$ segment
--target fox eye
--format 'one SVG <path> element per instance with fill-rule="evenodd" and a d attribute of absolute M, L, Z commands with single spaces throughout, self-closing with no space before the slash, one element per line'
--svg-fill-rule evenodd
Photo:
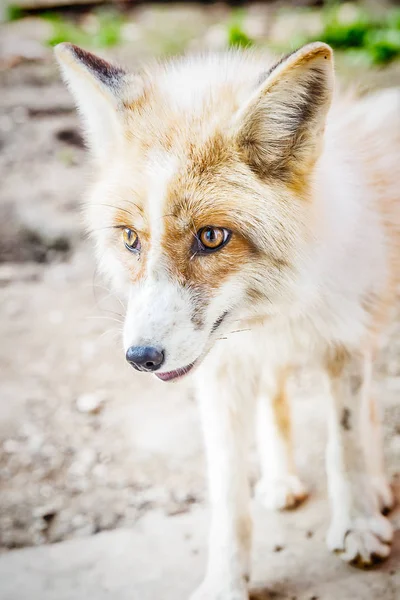
<path fill-rule="evenodd" d="M 125 246 L 129 251 L 137 253 L 141 250 L 141 245 L 139 237 L 137 233 L 133 230 L 129 228 L 123 228 L 123 239 Z"/>
<path fill-rule="evenodd" d="M 208 226 L 199 230 L 197 234 L 197 246 L 198 244 L 197 252 L 201 254 L 202 253 L 210 253 L 220 249 L 228 242 L 231 236 L 231 232 L 224 228 L 218 227 Z"/>

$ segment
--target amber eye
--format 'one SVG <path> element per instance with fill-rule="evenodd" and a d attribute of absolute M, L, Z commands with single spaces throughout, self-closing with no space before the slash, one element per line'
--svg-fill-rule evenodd
<path fill-rule="evenodd" d="M 208 226 L 203 228 L 199 231 L 197 235 L 198 243 L 198 252 L 202 253 L 212 252 L 218 250 L 224 246 L 229 240 L 231 236 L 231 232 L 224 228 Z"/>
<path fill-rule="evenodd" d="M 123 228 L 123 238 L 125 246 L 129 251 L 134 252 L 139 252 L 141 247 L 140 240 L 138 234 L 133 230 L 129 228 Z"/>

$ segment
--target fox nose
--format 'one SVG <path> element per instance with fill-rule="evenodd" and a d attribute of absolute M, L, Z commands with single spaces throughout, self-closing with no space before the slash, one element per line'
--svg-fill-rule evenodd
<path fill-rule="evenodd" d="M 140 371 L 152 372 L 160 368 L 164 361 L 164 352 L 155 347 L 149 346 L 130 346 L 126 353 L 126 360 L 136 369 Z"/>

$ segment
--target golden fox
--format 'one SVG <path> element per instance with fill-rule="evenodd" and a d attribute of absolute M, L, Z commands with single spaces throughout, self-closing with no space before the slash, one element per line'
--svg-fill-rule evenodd
<path fill-rule="evenodd" d="M 400 166 L 400 91 L 391 89 L 357 101 L 334 94 L 333 52 L 328 45 L 317 42 L 299 49 L 272 66 L 264 55 L 246 50 L 177 59 L 131 74 L 75 46 L 63 43 L 56 48 L 56 55 L 82 115 L 96 170 L 87 205 L 87 224 L 96 241 L 100 267 L 128 302 L 123 337 L 126 358 L 133 367 L 168 382 L 191 375 L 200 405 L 207 455 L 212 514 L 206 579 L 190 600 L 248 600 L 252 528 L 249 507 L 250 495 L 246 464 L 248 437 L 257 410 L 256 427 L 262 473 L 257 492 L 269 508 L 283 509 L 298 504 L 308 493 L 297 473 L 293 458 L 286 382 L 293 367 L 312 365 L 325 373 L 328 416 L 327 476 L 332 515 L 327 545 L 346 561 L 363 566 L 388 556 L 393 533 L 391 523 L 382 513 L 393 505 L 393 495 L 384 473 L 379 414 L 371 394 L 371 378 L 380 335 L 393 307 L 399 276 Z"/>

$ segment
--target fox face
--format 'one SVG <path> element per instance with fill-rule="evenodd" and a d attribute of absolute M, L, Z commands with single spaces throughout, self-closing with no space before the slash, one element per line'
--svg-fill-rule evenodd
<path fill-rule="evenodd" d="M 219 338 L 245 320 L 285 313 L 295 300 L 297 276 L 307 255 L 312 229 L 314 168 L 322 149 L 324 126 L 331 99 L 333 82 L 332 53 L 328 46 L 318 43 L 306 46 L 266 71 L 263 59 L 244 53 L 185 59 L 132 75 L 70 44 L 61 44 L 55 51 L 82 114 L 97 173 L 89 195 L 86 213 L 88 226 L 96 241 L 100 266 L 128 301 L 123 337 L 127 358 L 138 370 L 153 371 L 163 380 L 176 379 L 198 365 Z"/>

